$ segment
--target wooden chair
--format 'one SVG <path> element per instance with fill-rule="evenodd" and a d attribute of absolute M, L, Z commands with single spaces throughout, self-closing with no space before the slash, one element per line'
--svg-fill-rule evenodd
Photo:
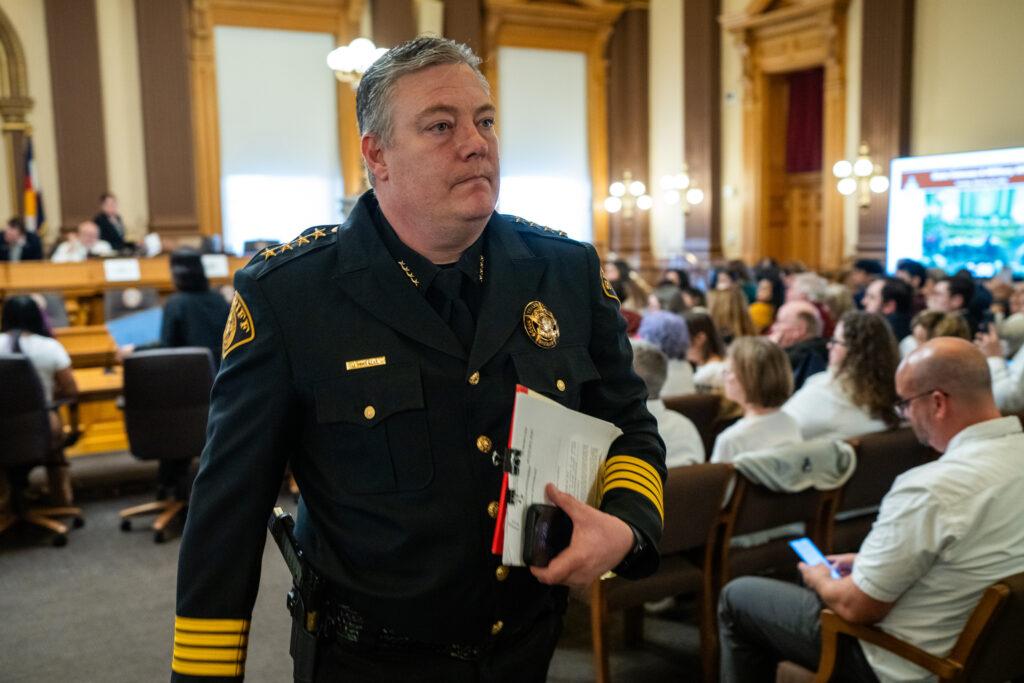
<path fill-rule="evenodd" d="M 700 464 L 670 469 L 665 487 L 665 527 L 659 548 L 662 556 L 659 569 L 653 576 L 632 582 L 617 577 L 596 581 L 589 591 L 596 682 L 605 683 L 610 680 L 607 624 L 609 611 L 625 609 L 627 635 L 635 642 L 642 640 L 643 603 L 682 594 L 697 594 L 702 664 L 706 680 L 711 680 L 717 648 L 717 634 L 715 616 L 717 594 L 711 591 L 712 540 L 726 490 L 733 477 L 733 466 L 724 464 Z"/>
<path fill-rule="evenodd" d="M 60 450 L 77 440 L 77 404 L 68 403 L 72 419 L 59 443 L 55 448 L 48 413 L 57 406 L 46 403 L 42 385 L 30 361 L 22 354 L 0 354 L 0 418 L 0 466 L 9 471 L 18 470 L 23 472 L 28 468 L 56 463 Z M 23 491 L 17 486 L 11 486 L 11 513 L 0 519 L 0 534 L 6 531 L 19 522 L 44 528 L 54 532 L 51 540 L 54 546 L 66 545 L 68 527 L 54 518 L 72 517 L 75 529 L 84 525 L 81 508 L 71 506 L 53 507 L 32 507 L 25 500 Z"/>
<path fill-rule="evenodd" d="M 205 443 L 210 394 L 213 380 L 213 365 L 209 349 L 185 347 L 136 352 L 124 360 L 124 413 L 126 430 L 132 455 L 140 460 L 189 461 L 200 456 Z M 139 505 L 120 511 L 122 531 L 131 531 L 131 518 L 140 515 L 159 514 L 152 526 L 156 543 L 165 541 L 165 529 L 187 506 L 188 482 L 177 482 L 179 491 L 168 499 Z"/>
<path fill-rule="evenodd" d="M 1024 572 L 997 582 L 988 588 L 971 614 L 952 650 L 946 657 L 938 657 L 874 627 L 851 624 L 826 608 L 822 613 L 821 631 L 822 649 L 816 676 L 787 662 L 786 680 L 796 681 L 800 671 L 805 679 L 822 683 L 831 680 L 835 670 L 838 639 L 840 635 L 849 636 L 885 649 L 929 671 L 943 683 L 998 683 L 1024 680 L 1024 650 L 1021 646 L 1021 638 L 1024 633 Z"/>
<path fill-rule="evenodd" d="M 662 398 L 667 408 L 683 415 L 693 422 L 701 436 L 707 458 L 710 458 L 716 438 L 723 430 L 735 422 L 740 416 L 722 416 L 722 398 L 717 394 L 689 394 Z"/>
<path fill-rule="evenodd" d="M 870 530 L 882 499 L 890 490 L 895 479 L 901 474 L 913 468 L 936 459 L 939 455 L 931 448 L 920 444 L 910 427 L 862 435 L 849 440 L 856 450 L 858 463 L 855 471 L 839 493 L 834 520 L 826 525 L 820 547 L 827 553 L 853 552 L 857 550 Z"/>

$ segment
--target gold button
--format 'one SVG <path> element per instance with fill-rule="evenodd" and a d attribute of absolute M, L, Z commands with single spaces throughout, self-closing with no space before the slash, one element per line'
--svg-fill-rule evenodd
<path fill-rule="evenodd" d="M 566 384 L 563 379 L 558 379 L 556 382 L 556 386 L 558 390 L 564 392 L 566 388 Z"/>
<path fill-rule="evenodd" d="M 493 501 L 487 505 L 487 513 L 492 519 L 496 519 L 498 515 L 499 508 L 499 504 L 497 501 Z"/>
<path fill-rule="evenodd" d="M 498 635 L 504 627 L 503 621 L 499 620 L 492 625 L 491 630 L 491 635 L 494 636 Z"/>
<path fill-rule="evenodd" d="M 485 435 L 482 435 L 477 438 L 476 442 L 476 446 L 480 452 L 487 454 L 491 452 L 492 446 L 493 445 L 491 439 Z"/>
<path fill-rule="evenodd" d="M 510 571 L 508 566 L 501 565 L 496 568 L 495 573 L 496 578 L 498 581 L 502 581 L 506 580 Z"/>
<path fill-rule="evenodd" d="M 468 380 L 469 384 L 474 386 L 478 384 L 480 380 L 480 374 L 477 370 L 469 376 Z"/>
<path fill-rule="evenodd" d="M 367 420 L 371 420 L 375 417 L 376 413 L 375 409 L 372 405 L 368 405 L 364 408 L 363 415 Z"/>

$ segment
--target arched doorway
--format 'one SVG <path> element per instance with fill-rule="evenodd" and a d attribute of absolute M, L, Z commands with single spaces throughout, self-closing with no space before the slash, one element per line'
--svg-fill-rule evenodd
<path fill-rule="evenodd" d="M 24 179 L 24 169 L 21 162 L 26 138 L 32 132 L 26 121 L 27 113 L 32 109 L 33 101 L 28 95 L 28 84 L 24 53 L 19 37 L 6 14 L 0 8 L 0 115 L 4 144 L 4 155 L 8 168 L 9 188 L 11 205 L 21 212 L 23 199 L 21 191 Z"/>

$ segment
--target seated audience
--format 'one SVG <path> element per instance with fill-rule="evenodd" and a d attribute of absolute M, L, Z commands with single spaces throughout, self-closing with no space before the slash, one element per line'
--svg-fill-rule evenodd
<path fill-rule="evenodd" d="M 219 291 L 211 291 L 201 260 L 200 254 L 194 250 L 183 248 L 175 251 L 170 258 L 171 274 L 177 292 L 169 296 L 164 306 L 160 338 L 161 344 L 166 347 L 204 347 L 210 349 L 215 368 L 220 366 L 223 331 L 228 317 L 229 305 Z"/>
<path fill-rule="evenodd" d="M 84 261 L 89 257 L 108 257 L 114 255 L 114 251 L 109 243 L 99 237 L 100 233 L 98 226 L 93 222 L 87 221 L 78 225 L 76 233 L 68 234 L 68 239 L 57 246 L 51 260 L 55 262 L 77 262 Z"/>
<path fill-rule="evenodd" d="M 724 359 L 726 348 L 711 318 L 707 313 L 690 310 L 684 315 L 689 335 L 690 343 L 686 358 L 695 368 L 693 381 L 698 392 L 713 392 L 721 390 L 723 383 L 722 373 L 725 365 Z"/>
<path fill-rule="evenodd" d="M 986 357 L 990 371 L 994 398 L 997 406 L 1003 413 L 1024 413 L 1024 345 L 1019 345 L 1010 362 L 1007 361 L 1008 348 L 1004 348 L 1004 342 L 1000 338 L 998 328 L 979 332 L 976 343 Z"/>
<path fill-rule="evenodd" d="M 113 194 L 106 192 L 100 196 L 100 211 L 92 220 L 98 226 L 100 233 L 100 239 L 108 243 L 114 251 L 121 251 L 125 246 L 132 246 L 126 242 L 126 229 L 122 218 L 118 212 L 118 204 L 117 199 Z"/>
<path fill-rule="evenodd" d="M 802 440 L 799 426 L 793 418 L 780 410 L 793 391 L 791 370 L 787 359 L 781 349 L 769 340 L 762 337 L 740 337 L 729 346 L 724 377 L 724 395 L 743 409 L 743 417 L 717 436 L 711 458 L 712 462 L 731 462 L 739 455 L 747 452 L 798 443 Z"/>
<path fill-rule="evenodd" d="M 56 399 L 68 399 L 77 396 L 78 391 L 71 367 L 70 357 L 60 342 L 53 338 L 44 323 L 42 314 L 38 306 L 30 296 L 21 295 L 12 297 L 4 303 L 0 320 L 0 353 L 20 354 L 26 356 L 31 363 L 41 382 L 46 402 L 51 404 Z M 63 460 L 47 467 L 50 495 L 56 505 L 69 505 L 74 501 L 67 461 Z M 64 435 L 59 412 L 55 408 L 50 411 L 49 416 L 52 444 L 56 449 Z M 27 488 L 28 468 L 20 468 L 9 473 L 12 487 Z"/>
<path fill-rule="evenodd" d="M 815 273 L 803 271 L 795 274 L 790 277 L 786 292 L 786 302 L 803 301 L 811 303 L 818 311 L 822 326 L 821 336 L 828 338 L 832 333 L 835 322 L 823 302 L 828 281 Z"/>
<path fill-rule="evenodd" d="M 969 326 L 964 318 L 959 314 L 928 310 L 924 310 L 917 314 L 911 321 L 912 334 L 900 341 L 899 347 L 901 358 L 906 357 L 912 351 L 924 342 L 937 337 L 958 337 L 970 341 L 971 335 Z"/>
<path fill-rule="evenodd" d="M 886 277 L 873 280 L 867 287 L 862 302 L 862 308 L 867 312 L 883 315 L 893 332 L 896 339 L 900 341 L 912 333 L 911 316 L 913 291 L 905 281 L 895 278 Z"/>
<path fill-rule="evenodd" d="M 41 260 L 43 256 L 43 248 L 40 238 L 36 233 L 27 231 L 23 221 L 16 216 L 9 219 L 4 230 L 3 239 L 0 243 L 0 261 L 17 262 L 35 260 Z"/>
<path fill-rule="evenodd" d="M 648 297 L 648 305 L 647 307 L 649 311 L 667 311 L 672 313 L 681 314 L 686 311 L 686 305 L 683 298 L 682 288 L 669 282 L 663 282 L 657 285 Z"/>
<path fill-rule="evenodd" d="M 853 302 L 858 309 L 863 309 L 862 300 L 866 289 L 872 281 L 885 275 L 885 270 L 880 261 L 873 259 L 858 259 L 854 263 L 846 283 L 852 293 Z M 841 315 L 835 317 L 836 320 L 840 319 Z"/>
<path fill-rule="evenodd" d="M 755 301 L 750 304 L 748 311 L 757 334 L 762 334 L 770 328 L 775 319 L 776 313 L 784 302 L 785 294 L 784 287 L 778 276 L 773 273 L 761 273 L 758 278 Z"/>
<path fill-rule="evenodd" d="M 727 344 L 737 337 L 753 335 L 756 331 L 749 315 L 747 300 L 741 289 L 737 285 L 726 289 L 716 289 L 708 292 L 708 311 L 723 339 Z"/>
<path fill-rule="evenodd" d="M 702 290 L 695 287 L 686 287 L 682 289 L 682 294 L 686 310 L 691 310 L 695 309 L 706 310 L 706 298 L 705 294 Z"/>
<path fill-rule="evenodd" d="M 663 380 L 660 395 L 673 396 L 695 393 L 695 388 L 693 367 L 686 358 L 690 340 L 686 322 L 681 316 L 665 311 L 654 311 L 645 315 L 640 324 L 638 335 L 640 339 L 657 347 L 667 357 L 667 379 Z"/>
<path fill-rule="evenodd" d="M 620 302 L 620 312 L 627 323 L 627 334 L 631 336 L 635 334 L 641 321 L 642 311 L 648 300 L 649 289 L 638 273 L 633 270 L 625 260 L 617 258 L 606 262 L 603 266 L 604 275 L 611 285 Z"/>
<path fill-rule="evenodd" d="M 822 303 L 827 311 L 829 316 L 833 320 L 839 320 L 846 312 L 860 308 L 860 306 L 856 305 L 853 297 L 849 289 L 846 285 L 839 283 L 831 283 L 826 286 L 822 301 Z"/>
<path fill-rule="evenodd" d="M 943 454 L 939 459 L 901 474 L 883 499 L 877 520 L 857 553 L 828 558 L 843 578 L 833 580 L 826 565 L 799 565 L 805 587 L 759 577 L 738 578 L 724 588 L 719 603 L 722 681 L 774 680 L 775 664 L 786 659 L 814 671 L 820 657 L 820 611 L 826 606 L 851 623 L 873 625 L 940 658 L 948 654 L 985 589 L 1002 578 L 1024 571 L 1024 524 L 1011 523 L 1024 517 L 1024 435 L 1017 417 L 1002 418 L 994 404 L 988 370 L 982 355 L 965 340 L 943 338 L 929 341 L 903 361 L 896 376 L 900 409 L 920 440 Z M 904 659 L 863 641 L 840 637 L 838 659 L 843 681 L 930 681 L 929 673 Z"/>
<path fill-rule="evenodd" d="M 809 378 L 783 407 L 799 424 L 804 439 L 826 438 L 841 439 L 895 427 L 899 421 L 893 410 L 895 399 L 894 375 L 899 359 L 896 341 L 882 316 L 851 310 L 838 324 L 833 338 L 829 342 L 829 364 L 827 370 Z"/>
<path fill-rule="evenodd" d="M 690 288 L 690 281 L 688 273 L 684 270 L 680 268 L 667 268 L 663 273 L 658 284 L 672 284 L 682 289 Z"/>
<path fill-rule="evenodd" d="M 905 282 L 911 287 L 912 295 L 912 313 L 916 314 L 927 307 L 927 299 L 926 290 L 930 291 L 932 285 L 929 281 L 928 272 L 922 264 L 909 258 L 904 258 L 897 261 L 895 277 Z"/>
<path fill-rule="evenodd" d="M 969 306 L 974 297 L 975 287 L 973 280 L 969 277 L 955 276 L 943 278 L 936 283 L 933 291 L 928 300 L 928 309 L 948 313 L 955 313 L 964 317 L 968 324 L 972 335 L 976 333 L 980 319 L 971 313 Z"/>
<path fill-rule="evenodd" d="M 666 451 L 666 467 L 674 467 L 705 462 L 705 453 L 702 439 L 695 425 L 686 417 L 667 408 L 661 398 L 668 368 L 668 359 L 656 345 L 641 340 L 633 340 L 633 368 L 646 385 L 648 394 L 647 409 L 657 420 L 659 433 L 665 443 Z"/>
<path fill-rule="evenodd" d="M 793 301 L 785 303 L 780 309 L 768 337 L 783 349 L 789 359 L 793 373 L 794 385 L 796 389 L 801 388 L 807 378 L 826 369 L 828 354 L 825 340 L 822 336 L 822 323 L 818 310 L 812 303 L 805 301 Z"/>

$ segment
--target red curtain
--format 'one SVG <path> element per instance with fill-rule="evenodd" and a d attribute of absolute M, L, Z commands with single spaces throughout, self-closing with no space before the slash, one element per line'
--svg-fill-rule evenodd
<path fill-rule="evenodd" d="M 821 171 L 822 165 L 823 141 L 823 70 L 821 67 L 788 74 L 789 90 L 789 101 L 787 125 L 786 156 L 786 169 L 788 173 L 795 173 Z"/>

